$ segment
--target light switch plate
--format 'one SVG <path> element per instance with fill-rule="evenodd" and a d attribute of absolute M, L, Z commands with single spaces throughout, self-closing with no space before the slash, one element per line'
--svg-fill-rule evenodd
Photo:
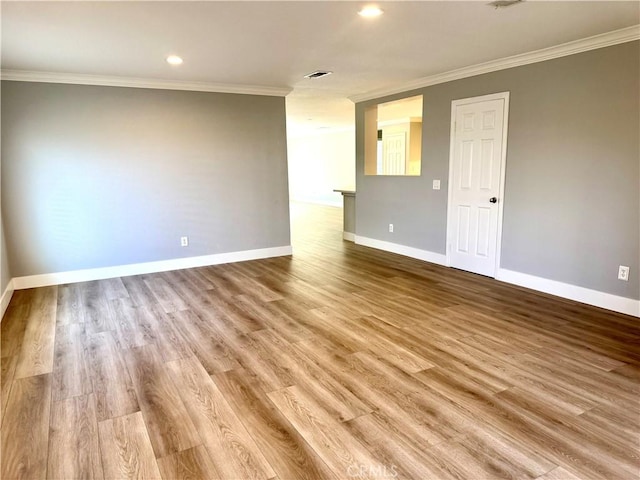
<path fill-rule="evenodd" d="M 440 180 L 433 180 L 433 190 L 440 190 L 441 185 Z"/>

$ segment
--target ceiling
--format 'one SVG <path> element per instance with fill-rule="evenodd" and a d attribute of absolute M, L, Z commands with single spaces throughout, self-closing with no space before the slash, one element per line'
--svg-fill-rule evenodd
<path fill-rule="evenodd" d="M 349 97 L 400 85 L 423 78 L 640 24 L 640 2 L 544 1 L 529 0 L 507 8 L 495 9 L 482 1 L 398 1 L 377 3 L 385 12 L 380 18 L 361 18 L 356 12 L 367 2 L 335 1 L 237 1 L 233 2 L 145 1 L 59 2 L 1 1 L 2 48 L 1 65 L 3 70 L 84 74 L 226 85 L 271 87 L 292 89 L 286 100 L 289 130 L 298 132 L 321 128 L 352 127 L 354 107 Z M 313 80 L 302 78 L 306 74 L 319 69 L 334 71 L 332 75 Z M 185 61 L 178 68 L 164 62 L 168 54 L 179 54 Z"/>

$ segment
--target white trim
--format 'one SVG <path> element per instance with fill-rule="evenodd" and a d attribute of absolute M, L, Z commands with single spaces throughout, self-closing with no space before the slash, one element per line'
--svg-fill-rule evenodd
<path fill-rule="evenodd" d="M 544 278 L 500 268 L 497 270 L 495 280 L 523 287 L 590 305 L 637 317 L 640 317 L 640 300 L 632 299 Z M 355 243 L 361 245 L 394 253 L 441 265 L 446 266 L 446 255 L 388 242 L 355 235 Z"/>
<path fill-rule="evenodd" d="M 343 231 L 343 239 L 347 241 L 354 242 L 355 242 L 356 237 L 354 233 L 345 231 Z"/>
<path fill-rule="evenodd" d="M 515 67 L 544 61 L 628 42 L 640 39 L 640 25 L 635 25 L 626 28 L 550 47 L 466 67 L 418 79 L 389 88 L 379 89 L 347 97 L 355 103 L 465 78 Z M 286 96 L 292 91 L 292 87 L 277 87 L 213 83 L 112 76 L 4 69 L 0 73 L 0 79 L 17 81 L 74 84 L 176 90 L 196 91 L 275 96 Z"/>
<path fill-rule="evenodd" d="M 453 194 L 454 150 L 456 127 L 455 123 L 456 119 L 456 110 L 458 106 L 488 101 L 499 100 L 504 100 L 503 109 L 501 167 L 498 201 L 498 209 L 497 230 L 494 275 L 499 271 L 500 267 L 503 223 L 504 201 L 504 196 L 506 177 L 506 163 L 508 131 L 508 119 L 510 99 L 510 92 L 501 92 L 498 93 L 456 100 L 452 101 L 451 112 L 450 149 L 449 164 L 447 217 L 446 240 L 446 265 L 451 266 L 450 258 L 451 254 L 451 245 L 450 230 L 453 223 L 452 213 Z"/>
<path fill-rule="evenodd" d="M 505 269 L 499 269 L 496 276 L 496 279 L 503 282 L 513 284 L 572 300 L 629 315 L 640 317 L 640 300 L 632 299 L 561 282 Z"/>
<path fill-rule="evenodd" d="M 12 278 L 8 283 L 8 284 L 5 290 L 0 298 L 0 323 L 4 315 L 11 299 L 14 291 L 14 283 Z"/>
<path fill-rule="evenodd" d="M 13 286 L 16 290 L 46 286 L 88 281 L 126 276 L 145 274 L 220 264 L 282 256 L 292 255 L 292 245 L 225 253 L 152 262 L 109 267 L 63 272 L 19 277 L 13 278 Z"/>
<path fill-rule="evenodd" d="M 243 94 L 273 96 L 286 96 L 292 91 L 292 87 L 277 87 L 231 84 L 219 84 L 204 82 L 191 82 L 174 80 L 96 75 L 84 74 L 75 74 L 59 72 L 49 72 L 3 69 L 0 73 L 1 80 L 7 80 L 27 82 L 57 83 L 122 87 L 156 89 Z"/>
<path fill-rule="evenodd" d="M 355 235 L 355 243 L 361 245 L 398 254 L 417 259 L 440 265 L 446 265 L 446 256 L 442 254 L 394 243 L 370 238 L 357 235 Z"/>
<path fill-rule="evenodd" d="M 447 72 L 426 77 L 408 82 L 389 88 L 383 88 L 347 97 L 355 103 L 379 98 L 394 94 L 406 92 L 417 89 L 483 74 L 520 66 L 541 62 L 588 51 L 633 41 L 640 39 L 640 24 L 626 28 L 574 41 L 551 47 L 512 56 L 483 63 L 465 67 Z"/>

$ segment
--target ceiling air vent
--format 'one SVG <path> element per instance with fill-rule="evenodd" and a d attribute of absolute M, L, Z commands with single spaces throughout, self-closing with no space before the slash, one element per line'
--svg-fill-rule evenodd
<path fill-rule="evenodd" d="M 313 79 L 323 77 L 331 74 L 334 73 L 330 71 L 326 71 L 318 70 L 320 71 L 315 71 L 306 75 L 304 75 L 304 78 Z"/>
<path fill-rule="evenodd" d="M 486 5 L 491 6 L 495 8 L 495 9 L 504 8 L 520 3 L 524 0 L 496 0 Z"/>

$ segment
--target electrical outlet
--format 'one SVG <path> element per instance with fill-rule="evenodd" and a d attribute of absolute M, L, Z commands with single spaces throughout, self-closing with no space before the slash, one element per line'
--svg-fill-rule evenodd
<path fill-rule="evenodd" d="M 621 266 L 623 265 L 619 266 L 618 278 L 619 280 L 628 281 L 629 279 L 629 267 L 627 266 Z"/>
<path fill-rule="evenodd" d="M 187 247 L 189 244 L 189 240 L 188 236 L 182 236 L 180 240 L 182 248 L 183 247 Z"/>
<path fill-rule="evenodd" d="M 393 224 L 389 224 L 389 232 L 392 233 L 394 232 L 394 226 Z"/>
<path fill-rule="evenodd" d="M 441 186 L 441 184 L 440 180 L 433 180 L 433 182 L 432 186 L 433 190 L 440 190 Z"/>

